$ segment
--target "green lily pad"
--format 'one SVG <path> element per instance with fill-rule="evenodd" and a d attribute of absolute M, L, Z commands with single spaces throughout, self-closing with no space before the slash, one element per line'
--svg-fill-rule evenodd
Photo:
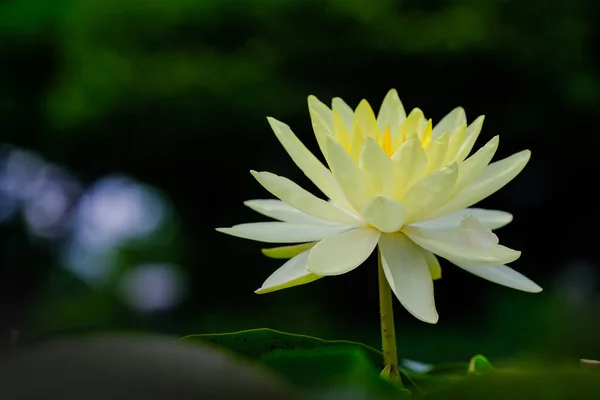
<path fill-rule="evenodd" d="M 381 364 L 382 354 L 379 350 L 361 343 L 343 340 L 326 340 L 305 335 L 288 333 L 266 328 L 261 328 L 229 333 L 215 334 L 196 334 L 183 337 L 179 341 L 195 341 L 212 344 L 224 348 L 251 359 L 258 360 L 271 355 L 282 350 L 308 350 L 317 348 L 341 346 L 344 347 L 357 347 L 364 350 L 372 362 L 376 365 Z"/>
<path fill-rule="evenodd" d="M 219 347 L 227 349 L 237 354 L 264 364 L 271 363 L 280 356 L 287 360 L 291 358 L 306 359 L 308 353 L 313 360 L 331 357 L 337 348 L 346 350 L 359 351 L 362 356 L 376 372 L 377 379 L 385 381 L 379 377 L 380 366 L 382 362 L 382 354 L 379 350 L 361 343 L 343 340 L 326 340 L 304 335 L 287 333 L 271 329 L 264 328 L 219 334 L 197 334 L 187 336 L 179 340 L 186 342 L 194 342 L 209 343 Z M 407 389 L 415 391 L 421 391 L 411 377 L 420 375 L 407 370 L 400 370 L 401 377 Z M 322 369 L 321 362 L 325 366 L 326 361 L 322 360 L 312 368 Z M 360 357 L 356 355 L 343 355 L 337 353 L 337 357 Z"/>
<path fill-rule="evenodd" d="M 374 399 L 394 399 L 410 397 L 411 392 L 400 387 L 396 384 L 380 377 L 378 368 L 374 366 L 365 350 L 355 346 L 332 346 L 301 350 L 282 350 L 262 357 L 261 363 L 270 369 L 284 376 L 298 387 L 319 393 L 345 390 L 349 392 L 357 392 Z"/>

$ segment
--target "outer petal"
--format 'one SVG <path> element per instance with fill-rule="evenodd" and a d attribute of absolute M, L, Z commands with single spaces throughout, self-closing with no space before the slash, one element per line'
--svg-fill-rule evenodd
<path fill-rule="evenodd" d="M 348 204 L 339 185 L 333 176 L 330 170 L 325 167 L 303 144 L 294 134 L 289 127 L 289 126 L 268 116 L 268 120 L 276 136 L 295 163 L 312 182 L 328 197 L 344 207 Z"/>
<path fill-rule="evenodd" d="M 330 203 L 313 195 L 289 179 L 267 172 L 261 172 L 251 171 L 252 174 L 262 186 L 275 196 L 294 208 L 314 217 L 323 220 L 335 223 L 344 224 L 359 224 L 359 220 Z"/>
<path fill-rule="evenodd" d="M 311 250 L 307 266 L 308 270 L 319 275 L 340 275 L 348 272 L 354 269 L 363 263 L 370 255 L 376 246 L 380 236 L 380 232 L 371 228 L 358 228 L 338 235 L 325 238 L 316 245 Z"/>
<path fill-rule="evenodd" d="M 404 196 L 403 201 L 407 209 L 408 214 L 406 223 L 410 224 L 423 218 L 439 207 L 451 196 L 457 177 L 458 171 L 457 163 L 453 163 L 442 169 L 435 171 L 411 186 Z"/>
<path fill-rule="evenodd" d="M 485 168 L 490 162 L 495 154 L 498 147 L 499 137 L 495 136 L 473 155 L 463 162 L 459 164 L 459 173 L 455 187 L 454 193 L 457 193 L 464 188 L 476 178 Z"/>
<path fill-rule="evenodd" d="M 279 259 L 288 259 L 292 258 L 305 251 L 312 248 L 318 242 L 310 242 L 296 245 L 284 246 L 272 248 L 266 248 L 260 250 L 266 256 L 270 258 Z"/>
<path fill-rule="evenodd" d="M 261 214 L 274 219 L 291 223 L 307 225 L 324 225 L 331 226 L 333 223 L 315 218 L 302 212 L 279 200 L 273 199 L 256 199 L 252 200 L 244 201 L 244 205 Z"/>
<path fill-rule="evenodd" d="M 404 307 L 417 318 L 428 323 L 437 323 L 438 317 L 435 305 L 432 279 L 426 257 L 421 249 L 413 243 L 402 233 L 382 234 L 379 243 L 383 270 L 393 292 Z"/>
<path fill-rule="evenodd" d="M 466 135 L 462 145 L 456 157 L 456 161 L 461 162 L 468 156 L 474 145 L 481 131 L 485 116 L 480 116 L 467 127 Z"/>
<path fill-rule="evenodd" d="M 333 135 L 333 115 L 331 110 L 313 95 L 309 95 L 308 100 L 309 112 L 312 124 L 313 130 L 320 148 L 326 159 L 327 159 L 326 141 L 325 139 L 327 135 Z"/>
<path fill-rule="evenodd" d="M 395 191 L 395 180 L 393 163 L 390 158 L 377 143 L 374 139 L 368 138 L 364 140 L 360 157 L 359 168 L 362 171 L 369 182 L 372 195 L 381 194 L 388 196 L 393 196 Z"/>
<path fill-rule="evenodd" d="M 542 288 L 528 278 L 509 267 L 504 265 L 491 265 L 474 266 L 455 263 L 459 267 L 473 274 L 490 281 L 498 284 L 522 291 L 534 293 L 541 292 Z"/>
<path fill-rule="evenodd" d="M 529 160 L 531 153 L 529 150 L 524 150 L 500 161 L 495 162 L 487 166 L 479 176 L 442 206 L 427 217 L 432 218 L 451 213 L 472 205 L 489 196 L 504 186 L 519 174 L 523 169 Z"/>
<path fill-rule="evenodd" d="M 447 132 L 451 134 L 461 126 L 467 122 L 466 117 L 465 110 L 461 107 L 457 107 L 441 119 L 439 123 L 434 127 L 432 134 L 432 139 L 435 140 L 440 137 L 443 133 Z"/>
<path fill-rule="evenodd" d="M 424 221 L 419 221 L 410 225 L 420 228 L 443 230 L 454 230 L 459 228 L 464 218 L 468 216 L 474 217 L 478 220 L 485 226 L 490 229 L 497 229 L 510 223 L 513 219 L 512 214 L 503 211 L 482 209 L 478 208 L 467 208 L 435 219 Z"/>
<path fill-rule="evenodd" d="M 427 159 L 423 150 L 417 133 L 412 133 L 408 138 L 394 154 L 391 158 L 393 165 L 396 182 L 396 192 L 394 197 L 398 198 L 402 198 L 409 187 L 415 182 L 419 180 L 423 177 L 427 163 Z"/>
<path fill-rule="evenodd" d="M 363 211 L 363 215 L 366 221 L 378 229 L 382 232 L 396 232 L 403 226 L 405 219 L 406 212 L 403 203 L 395 199 L 380 195 L 378 195 L 371 200 L 365 207 Z"/>
<path fill-rule="evenodd" d="M 497 244 L 484 248 L 461 234 L 460 230 L 448 231 L 431 230 L 412 227 L 406 227 L 402 230 L 407 236 L 417 244 L 425 249 L 454 263 L 463 263 L 471 265 L 477 264 L 486 265 L 493 265 L 509 263 L 518 259 L 521 253 L 501 245 Z"/>
<path fill-rule="evenodd" d="M 332 170 L 335 177 L 345 196 L 356 211 L 361 210 L 372 195 L 371 194 L 371 189 L 363 174 L 347 152 L 332 137 L 328 137 L 328 149 Z"/>
<path fill-rule="evenodd" d="M 406 113 L 404 108 L 395 89 L 391 89 L 385 97 L 383 101 L 377 117 L 378 126 L 381 132 L 385 132 L 387 126 L 389 126 L 393 135 L 397 134 L 401 124 L 403 123 L 406 118 Z"/>
<path fill-rule="evenodd" d="M 271 275 L 267 279 L 255 293 L 259 294 L 263 294 L 279 290 L 312 282 L 323 277 L 309 272 L 306 268 L 307 261 L 310 251 L 306 251 L 291 259 L 278 269 Z"/>
<path fill-rule="evenodd" d="M 283 222 L 260 222 L 258 223 L 251 223 L 241 224 L 228 228 L 216 228 L 217 231 L 238 237 L 253 240 L 270 243 L 294 243 L 315 241 L 320 240 L 326 237 L 337 235 L 353 228 L 352 226 L 336 225 L 327 226 L 309 225 L 294 224 Z"/>

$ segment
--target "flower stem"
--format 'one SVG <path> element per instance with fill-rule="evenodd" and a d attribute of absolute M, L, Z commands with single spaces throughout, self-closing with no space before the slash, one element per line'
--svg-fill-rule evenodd
<path fill-rule="evenodd" d="M 381 253 L 378 251 L 378 273 L 379 291 L 382 344 L 384 368 L 389 366 L 392 371 L 397 371 L 398 365 L 394 319 L 393 313 L 392 292 L 382 267 Z"/>

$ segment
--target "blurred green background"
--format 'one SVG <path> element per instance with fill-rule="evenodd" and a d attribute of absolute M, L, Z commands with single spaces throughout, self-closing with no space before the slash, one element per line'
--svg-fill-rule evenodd
<path fill-rule="evenodd" d="M 599 92 L 600 2 L 577 0 L 454 0 L 302 1 L 280 0 L 5 0 L 0 3 L 0 289 L 0 310 L 5 344 L 11 327 L 18 330 L 24 343 L 67 332 L 129 330 L 185 335 L 266 327 L 327 338 L 357 340 L 379 347 L 377 280 L 373 259 L 353 273 L 261 297 L 252 293 L 281 262 L 261 256 L 261 244 L 217 234 L 215 227 L 263 220 L 241 204 L 246 199 L 271 197 L 249 174 L 250 169 L 273 171 L 314 189 L 281 148 L 264 118 L 269 115 L 289 124 L 311 150 L 317 151 L 305 99 L 313 93 L 325 102 L 338 95 L 354 107 L 364 97 L 377 108 L 389 88 L 396 88 L 406 108 L 420 107 L 435 122 L 456 106 L 464 106 L 470 121 L 485 113 L 486 120 L 478 147 L 498 133 L 502 137 L 496 160 L 528 147 L 533 153 L 532 161 L 518 178 L 480 205 L 512 212 L 516 220 L 498 233 L 503 243 L 524 253 L 512 266 L 545 287 L 539 295 L 518 292 L 486 282 L 444 262 L 444 278 L 435 284 L 440 323 L 425 325 L 396 305 L 400 357 L 432 362 L 467 359 L 478 352 L 493 360 L 531 356 L 576 361 L 580 358 L 600 358 L 600 299 L 596 227 L 600 221 L 596 196 Z"/>

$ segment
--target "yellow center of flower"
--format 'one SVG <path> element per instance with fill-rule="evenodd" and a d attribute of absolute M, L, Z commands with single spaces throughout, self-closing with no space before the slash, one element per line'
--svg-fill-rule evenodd
<path fill-rule="evenodd" d="M 406 132 L 401 131 L 397 133 L 397 137 L 393 137 L 390 126 L 386 125 L 385 131 L 381 134 L 375 134 L 375 140 L 390 158 L 402 144 L 406 142 L 408 135 Z M 425 128 L 421 134 L 419 135 L 422 148 L 425 150 L 432 144 L 432 120 L 429 119 Z M 350 150 L 348 145 L 348 147 L 348 153 Z"/>
<path fill-rule="evenodd" d="M 393 154 L 392 139 L 391 130 L 388 124 L 385 130 L 384 134 L 379 137 L 375 139 L 390 158 Z M 404 142 L 406 138 L 402 138 L 402 142 Z"/>

